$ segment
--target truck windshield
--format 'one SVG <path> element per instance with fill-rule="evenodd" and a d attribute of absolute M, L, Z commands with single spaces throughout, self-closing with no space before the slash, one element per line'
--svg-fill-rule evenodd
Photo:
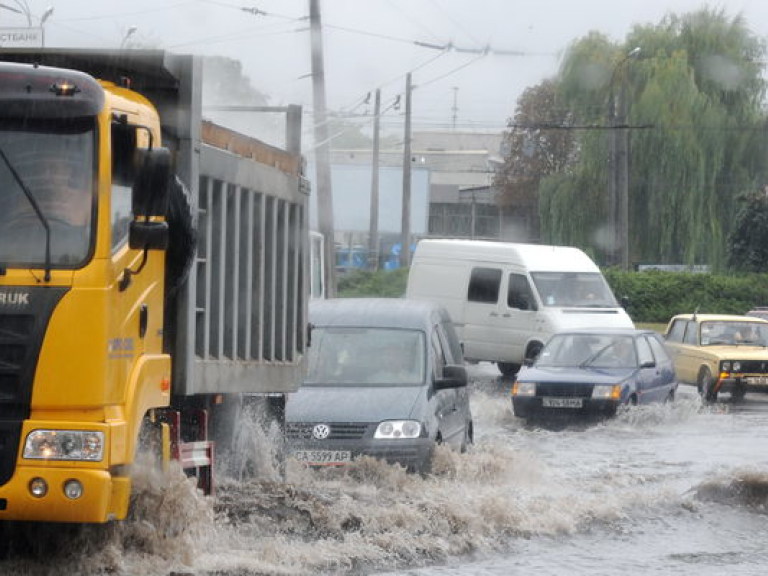
<path fill-rule="evenodd" d="M 618 304 L 607 283 L 601 273 L 585 272 L 551 272 L 531 272 L 531 276 L 544 306 L 559 307 L 616 308 Z"/>
<path fill-rule="evenodd" d="M 306 385 L 320 385 L 381 386 L 392 385 L 419 385 L 425 382 L 425 340 L 423 332 L 415 330 L 394 329 L 374 327 L 316 327 L 312 334 L 312 344 L 309 348 L 309 365 Z"/>
<path fill-rule="evenodd" d="M 50 229 L 50 267 L 74 268 L 83 264 L 89 255 L 92 239 L 94 204 L 95 159 L 95 119 L 39 120 L 15 120 L 1 119 L 0 124 L 0 244 L 0 264 L 4 266 L 18 266 L 41 267 L 46 265 L 46 228 Z"/>

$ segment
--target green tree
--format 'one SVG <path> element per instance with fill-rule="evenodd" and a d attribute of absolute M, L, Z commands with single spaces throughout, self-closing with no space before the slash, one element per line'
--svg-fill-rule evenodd
<path fill-rule="evenodd" d="M 565 108 L 576 140 L 574 162 L 552 174 L 542 174 L 538 189 L 543 240 L 580 245 L 593 251 L 599 259 L 611 249 L 608 186 L 609 105 L 620 94 L 627 98 L 629 137 L 630 260 L 667 263 L 708 264 L 723 270 L 727 263 L 727 240 L 732 230 L 739 194 L 761 188 L 766 179 L 767 153 L 763 134 L 765 85 L 761 64 L 766 51 L 764 41 L 752 34 L 741 17 L 728 17 L 723 10 L 706 9 L 680 16 L 669 15 L 657 25 L 636 26 L 621 45 L 612 42 L 605 36 L 594 32 L 574 43 L 567 52 L 555 83 L 557 104 Z M 637 57 L 631 59 L 626 56 L 636 47 L 641 48 Z"/>
<path fill-rule="evenodd" d="M 729 239 L 728 254 L 728 263 L 731 270 L 743 273 L 761 273 L 768 272 L 768 191 L 763 191 L 746 195 L 742 199 L 739 210 L 735 219 L 735 224 Z"/>
<path fill-rule="evenodd" d="M 493 184 L 498 192 L 497 203 L 508 211 L 519 215 L 532 224 L 528 234 L 538 237 L 539 187 L 541 179 L 548 175 L 565 172 L 575 152 L 573 134 L 565 128 L 568 123 L 569 113 L 568 108 L 558 108 L 556 101 L 556 83 L 552 80 L 546 80 L 526 90 L 518 101 L 514 119 L 509 122 L 509 129 L 505 132 L 503 147 L 507 150 L 506 155 L 507 160 L 495 175 Z"/>

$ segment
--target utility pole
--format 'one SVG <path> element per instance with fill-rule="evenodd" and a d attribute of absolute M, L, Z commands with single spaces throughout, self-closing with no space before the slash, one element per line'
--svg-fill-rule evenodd
<path fill-rule="evenodd" d="M 454 85 L 453 90 L 453 96 L 452 119 L 452 128 L 454 132 L 456 129 L 457 115 L 458 111 L 457 100 L 458 87 Z"/>
<path fill-rule="evenodd" d="M 379 258 L 378 220 L 379 216 L 379 163 L 380 141 L 380 105 L 381 99 L 380 88 L 375 91 L 374 112 L 373 144 L 372 153 L 372 171 L 369 232 L 369 255 L 368 259 L 369 269 L 373 271 L 378 270 Z"/>
<path fill-rule="evenodd" d="M 405 114 L 405 124 L 403 168 L 402 208 L 401 241 L 400 266 L 406 269 L 410 264 L 410 221 L 411 187 L 411 94 L 412 90 L 411 77 L 410 71 L 406 77 Z"/>
<path fill-rule="evenodd" d="M 635 47 L 622 58 L 615 66 L 610 80 L 609 91 L 609 120 L 610 128 L 609 151 L 609 214 L 614 227 L 614 251 L 612 264 L 619 265 L 625 270 L 629 270 L 630 265 L 629 250 L 630 239 L 629 234 L 629 140 L 628 117 L 628 98 L 626 82 L 626 67 L 629 60 L 638 56 L 641 48 Z M 617 78 L 619 83 L 617 96 L 615 86 Z"/>
<path fill-rule="evenodd" d="M 310 19 L 311 57 L 313 89 L 314 128 L 318 217 L 318 228 L 324 239 L 324 272 L 327 297 L 332 298 L 336 297 L 334 222 L 330 164 L 329 135 L 327 122 L 322 31 L 319 0 L 310 0 Z"/>

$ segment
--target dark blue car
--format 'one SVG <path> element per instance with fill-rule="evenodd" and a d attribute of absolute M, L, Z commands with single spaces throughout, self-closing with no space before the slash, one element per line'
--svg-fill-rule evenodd
<path fill-rule="evenodd" d="M 673 400 L 677 385 L 673 363 L 664 346 L 660 335 L 651 330 L 629 329 L 580 329 L 556 334 L 548 341 L 533 365 L 522 367 L 512 388 L 512 402 L 515 415 L 527 419 L 550 416 L 580 416 L 584 415 L 613 416 L 620 405 L 632 405 Z"/>

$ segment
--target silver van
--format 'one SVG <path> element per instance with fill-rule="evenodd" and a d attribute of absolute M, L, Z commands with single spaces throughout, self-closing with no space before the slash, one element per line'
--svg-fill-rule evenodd
<path fill-rule="evenodd" d="M 365 455 L 401 464 L 411 471 L 428 472 L 435 444 L 446 444 L 462 452 L 473 441 L 473 424 L 469 403 L 466 372 L 458 339 L 448 313 L 438 304 L 398 299 L 335 299 L 312 302 L 310 309 L 311 337 L 308 350 L 308 374 L 299 391 L 289 396 L 286 405 L 286 437 L 289 456 L 312 466 L 335 466 L 351 464 L 357 456 Z"/>

